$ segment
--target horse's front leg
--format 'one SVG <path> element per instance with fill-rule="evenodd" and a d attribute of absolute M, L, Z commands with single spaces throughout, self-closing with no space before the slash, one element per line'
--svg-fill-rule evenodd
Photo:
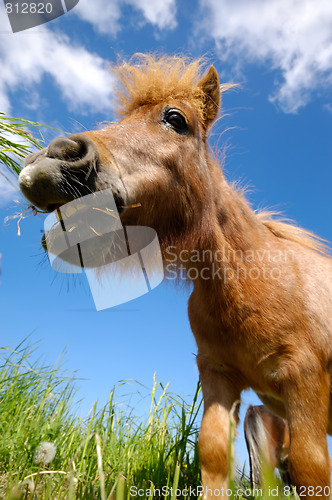
<path fill-rule="evenodd" d="M 330 499 L 330 462 L 326 437 L 329 407 L 330 387 L 329 375 L 316 367 L 312 367 L 307 376 L 297 377 L 288 380 L 284 387 L 285 403 L 290 435 L 290 446 L 288 459 L 291 481 L 296 487 L 298 495 L 303 499 L 309 500 L 313 498 Z"/>
<path fill-rule="evenodd" d="M 202 356 L 198 355 L 197 362 L 199 370 L 204 402 L 204 412 L 199 437 L 199 451 L 201 466 L 202 482 L 204 489 L 203 498 L 209 499 L 214 498 L 227 497 L 226 491 L 229 487 L 229 444 L 230 424 L 234 414 L 234 418 L 237 422 L 237 412 L 232 411 L 235 403 L 239 401 L 241 391 L 237 385 L 231 381 L 230 374 L 225 373 L 209 365 L 208 360 Z"/>

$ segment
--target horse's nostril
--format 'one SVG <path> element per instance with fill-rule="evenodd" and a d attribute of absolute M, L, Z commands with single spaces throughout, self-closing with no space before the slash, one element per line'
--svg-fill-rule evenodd
<path fill-rule="evenodd" d="M 83 142 L 78 142 L 64 137 L 60 137 L 55 139 L 49 144 L 47 156 L 51 158 L 61 159 L 60 160 L 73 161 L 77 160 L 83 157 L 86 151 Z"/>
<path fill-rule="evenodd" d="M 47 153 L 47 157 L 64 161 L 69 163 L 74 167 L 82 167 L 90 165 L 91 161 L 97 162 L 99 156 L 97 146 L 90 138 L 83 134 L 76 134 L 65 137 L 60 137 L 53 140 L 49 145 Z"/>

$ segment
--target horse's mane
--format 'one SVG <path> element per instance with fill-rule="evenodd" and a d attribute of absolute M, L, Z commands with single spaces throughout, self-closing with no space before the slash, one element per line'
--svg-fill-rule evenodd
<path fill-rule="evenodd" d="M 279 213 L 268 211 L 256 212 L 256 216 L 275 236 L 298 243 L 325 256 L 330 256 L 330 250 L 329 243 L 312 232 L 290 223 L 291 221 L 281 218 Z"/>
<path fill-rule="evenodd" d="M 120 85 L 116 90 L 117 103 L 116 110 L 118 116 L 122 117 L 138 108 L 147 104 L 156 104 L 165 100 L 182 99 L 190 103 L 195 110 L 199 119 L 203 120 L 203 110 L 204 94 L 202 89 L 198 84 L 203 74 L 206 61 L 202 58 L 192 60 L 184 56 L 173 56 L 137 53 L 126 63 L 119 63 L 113 66 L 112 70 Z M 221 91 L 225 90 L 232 85 L 221 85 Z"/>

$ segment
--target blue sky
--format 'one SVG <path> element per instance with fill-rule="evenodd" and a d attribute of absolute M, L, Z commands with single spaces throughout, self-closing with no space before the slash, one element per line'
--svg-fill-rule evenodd
<path fill-rule="evenodd" d="M 217 152 L 226 147 L 225 173 L 229 180 L 240 180 L 242 185 L 250 187 L 248 196 L 254 208 L 273 207 L 323 237 L 332 241 L 331 215 L 332 153 L 332 3 L 328 0 L 272 0 L 268 2 L 237 0 L 153 0 L 80 0 L 79 5 L 66 15 L 46 25 L 13 35 L 4 9 L 0 4 L 0 111 L 38 121 L 67 132 L 76 132 L 95 128 L 98 122 L 114 120 L 112 91 L 114 82 L 108 67 L 119 56 L 126 60 L 135 52 L 185 53 L 194 57 L 205 55 L 216 67 L 223 81 L 239 82 L 241 87 L 224 95 L 223 102 L 224 117 L 211 132 L 210 143 Z M 16 189 L 0 176 L 0 200 L 1 306 L 0 344 L 13 347 L 32 331 L 34 340 L 41 339 L 40 352 L 52 363 L 67 345 L 66 368 L 77 371 L 80 380 L 81 413 L 87 413 L 95 400 L 106 401 L 109 389 L 121 379 L 135 379 L 151 388 L 154 371 L 163 383 L 170 382 L 170 390 L 182 395 L 194 393 L 198 375 L 195 363 L 196 349 L 187 318 L 188 292 L 176 289 L 171 283 L 164 283 L 148 294 L 116 308 L 96 312 L 86 279 L 57 275 L 49 266 L 40 243 L 44 215 L 33 216 L 21 222 L 21 237 L 17 236 L 16 223 L 3 224 L 5 218 L 24 208 L 24 201 Z M 53 131 L 45 131 L 46 143 L 58 134 Z M 250 393 L 244 396 L 245 404 L 256 399 Z"/>

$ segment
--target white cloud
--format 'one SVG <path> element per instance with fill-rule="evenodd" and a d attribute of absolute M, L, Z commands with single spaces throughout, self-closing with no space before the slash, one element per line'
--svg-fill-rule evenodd
<path fill-rule="evenodd" d="M 324 109 L 330 113 L 332 113 L 332 103 L 328 103 L 324 105 Z"/>
<path fill-rule="evenodd" d="M 89 0 L 81 0 L 73 12 L 86 21 L 92 23 L 97 31 L 114 36 L 121 30 L 121 24 L 126 23 L 126 19 L 122 17 L 122 8 L 125 6 L 130 6 L 138 11 L 142 14 L 145 21 L 161 29 L 173 29 L 176 25 L 176 0 L 111 0 L 94 0 L 93 2 Z"/>
<path fill-rule="evenodd" d="M 160 29 L 172 29 L 176 27 L 176 1 L 174 0 L 125 0 L 125 3 L 127 3 L 133 7 L 135 7 L 141 11 L 147 21 L 156 26 Z"/>
<path fill-rule="evenodd" d="M 79 4 L 75 8 L 73 12 L 84 20 L 89 22 L 94 25 L 95 28 L 102 33 L 107 33 L 115 36 L 120 29 L 119 20 L 121 16 L 120 6 L 118 0 L 111 1 L 105 0 L 94 0 L 93 2 L 89 0 L 80 0 Z"/>
<path fill-rule="evenodd" d="M 106 112 L 112 109 L 112 97 L 113 79 L 108 67 L 109 63 L 97 55 L 89 52 L 83 47 L 72 43 L 67 35 L 53 32 L 44 27 L 41 29 L 37 28 L 20 33 L 0 35 L 0 65 L 1 69 L 0 90 L 0 111 L 10 112 L 9 94 L 16 91 L 27 90 L 31 92 L 34 101 L 36 101 L 36 88 L 41 82 L 44 75 L 50 75 L 54 82 L 58 86 L 69 109 L 77 109 L 83 111 L 99 111 Z"/>
<path fill-rule="evenodd" d="M 208 35 L 214 38 L 219 55 L 222 59 L 232 60 L 241 66 L 248 62 L 269 63 L 273 69 L 280 70 L 281 76 L 270 96 L 270 100 L 276 102 L 286 112 L 295 112 L 310 101 L 312 91 L 332 84 L 332 0 L 249 0 L 200 0 L 202 15 L 201 26 Z"/>

